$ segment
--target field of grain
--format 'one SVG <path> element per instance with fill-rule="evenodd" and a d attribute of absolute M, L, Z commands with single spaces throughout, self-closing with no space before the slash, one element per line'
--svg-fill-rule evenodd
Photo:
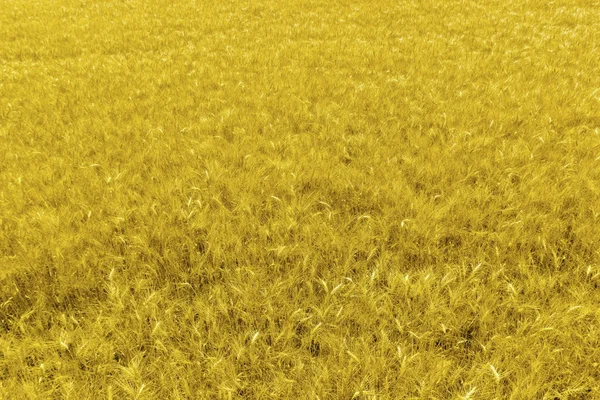
<path fill-rule="evenodd" d="M 600 399 L 600 3 L 587 0 L 331 0 L 0 0 L 0 399 Z"/>

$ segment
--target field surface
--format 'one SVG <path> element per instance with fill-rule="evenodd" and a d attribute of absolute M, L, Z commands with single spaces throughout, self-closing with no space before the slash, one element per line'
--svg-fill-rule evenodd
<path fill-rule="evenodd" d="M 600 399 L 600 3 L 587 0 L 333 0 L 128 0 L 0 0 L 0 399 Z"/>

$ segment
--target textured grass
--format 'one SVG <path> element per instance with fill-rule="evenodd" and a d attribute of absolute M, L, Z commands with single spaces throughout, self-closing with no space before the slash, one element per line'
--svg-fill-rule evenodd
<path fill-rule="evenodd" d="M 543 399 L 600 399 L 600 84 L 598 3 L 580 0 L 434 1 L 170 1 L 0 0 L 0 397 L 4 399 Z"/>

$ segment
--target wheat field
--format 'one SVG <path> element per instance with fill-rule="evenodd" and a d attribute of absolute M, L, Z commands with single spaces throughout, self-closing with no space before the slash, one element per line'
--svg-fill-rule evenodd
<path fill-rule="evenodd" d="M 0 0 L 0 399 L 600 399 L 600 4 L 590 0 L 276 0 Z"/>

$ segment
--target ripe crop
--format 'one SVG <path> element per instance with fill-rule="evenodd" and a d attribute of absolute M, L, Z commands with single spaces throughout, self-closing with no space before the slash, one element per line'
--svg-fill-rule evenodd
<path fill-rule="evenodd" d="M 0 0 L 0 398 L 15 399 L 406 399 L 599 399 L 600 305 L 600 84 L 598 4 L 586 0 L 439 1 L 195 0 L 116 1 L 56 0 Z"/>

